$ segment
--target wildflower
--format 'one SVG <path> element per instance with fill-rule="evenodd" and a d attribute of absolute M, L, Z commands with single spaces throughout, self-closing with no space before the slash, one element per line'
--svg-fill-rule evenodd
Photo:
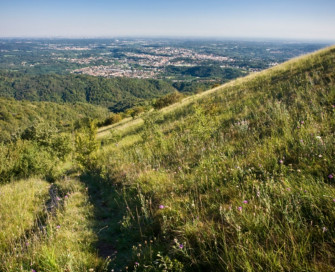
<path fill-rule="evenodd" d="M 285 162 L 283 160 L 279 160 L 279 163 L 282 164 Z"/>
<path fill-rule="evenodd" d="M 183 247 L 183 244 L 180 244 L 179 247 L 181 249 L 183 249 L 184 245 Z"/>
<path fill-rule="evenodd" d="M 300 124 L 304 124 L 304 121 L 301 121 Z"/>
<path fill-rule="evenodd" d="M 322 229 L 323 232 L 326 232 L 327 230 L 326 226 L 325 228 L 324 226 Z"/>
<path fill-rule="evenodd" d="M 36 270 L 32 269 L 31 272 L 36 272 Z"/>
<path fill-rule="evenodd" d="M 58 225 L 57 224 L 56 229 L 60 229 L 60 225 Z"/>
<path fill-rule="evenodd" d="M 329 179 L 333 179 L 334 176 L 331 174 L 329 174 L 328 177 Z"/>
<path fill-rule="evenodd" d="M 246 200 L 244 200 L 243 203 L 246 204 L 249 202 Z"/>
<path fill-rule="evenodd" d="M 239 205 L 238 209 L 241 213 L 242 210 L 242 207 L 240 206 Z"/>
<path fill-rule="evenodd" d="M 139 266 L 139 263 L 137 262 L 135 262 L 135 266 Z"/>
<path fill-rule="evenodd" d="M 257 197 L 260 197 L 260 191 L 257 191 Z"/>
<path fill-rule="evenodd" d="M 335 199 L 333 199 L 333 202 L 335 202 Z"/>
<path fill-rule="evenodd" d="M 320 158 L 322 158 L 322 155 L 320 154 L 317 156 Z"/>
<path fill-rule="evenodd" d="M 58 202 L 59 200 L 60 202 L 61 198 L 57 196 L 56 198 Z"/>
<path fill-rule="evenodd" d="M 163 205 L 159 205 L 159 209 L 164 209 L 166 207 Z"/>

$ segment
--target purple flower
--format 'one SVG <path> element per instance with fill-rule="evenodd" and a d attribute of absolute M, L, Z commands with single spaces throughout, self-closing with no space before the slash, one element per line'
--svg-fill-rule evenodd
<path fill-rule="evenodd" d="M 246 200 L 244 200 L 243 203 L 246 204 L 249 202 Z"/>
<path fill-rule="evenodd" d="M 279 160 L 279 163 L 282 164 L 285 162 L 283 160 Z"/>
<path fill-rule="evenodd" d="M 333 179 L 334 176 L 331 174 L 329 174 L 328 177 L 329 179 Z"/>
<path fill-rule="evenodd" d="M 159 209 L 164 209 L 166 207 L 163 205 L 159 205 Z"/>
<path fill-rule="evenodd" d="M 57 224 L 56 229 L 60 229 L 60 225 L 58 225 Z"/>
<path fill-rule="evenodd" d="M 333 202 L 335 202 L 335 199 L 333 199 Z"/>
<path fill-rule="evenodd" d="M 240 205 L 238 208 L 239 211 L 242 211 L 242 207 Z"/>
<path fill-rule="evenodd" d="M 59 200 L 60 202 L 61 198 L 57 196 L 56 198 L 58 202 Z"/>
<path fill-rule="evenodd" d="M 138 266 L 140 264 L 137 262 L 135 262 L 135 266 Z"/>
<path fill-rule="evenodd" d="M 180 244 L 179 247 L 181 249 L 183 249 L 184 245 L 183 247 L 183 244 Z"/>
<path fill-rule="evenodd" d="M 36 270 L 32 269 L 31 272 L 36 272 Z"/>

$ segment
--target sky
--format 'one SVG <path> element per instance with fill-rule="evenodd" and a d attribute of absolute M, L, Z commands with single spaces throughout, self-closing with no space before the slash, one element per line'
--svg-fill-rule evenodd
<path fill-rule="evenodd" d="M 335 41 L 335 0 L 219 0 L 108 0 L 53 0 L 0 0 L 0 37 L 67 37 L 71 38 L 108 37 L 124 37 L 128 36 L 145 37 L 186 37 L 244 38 L 253 39 L 263 38 L 270 39 L 314 40 Z"/>

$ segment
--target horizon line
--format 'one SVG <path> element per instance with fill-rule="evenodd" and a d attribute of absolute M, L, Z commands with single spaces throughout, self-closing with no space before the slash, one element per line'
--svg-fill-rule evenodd
<path fill-rule="evenodd" d="M 335 40 L 331 39 L 309 38 L 302 38 L 270 37 L 247 37 L 239 36 L 241 37 L 218 36 L 210 36 L 192 35 L 188 36 L 184 35 L 183 36 L 179 35 L 120 35 L 82 36 L 69 36 L 56 35 L 52 36 L 0 36 L 0 39 L 56 39 L 65 39 L 69 40 L 102 39 L 170 39 L 189 40 L 193 39 L 210 40 L 227 40 L 232 41 L 236 40 L 241 41 L 260 41 L 268 42 L 266 41 L 291 42 L 297 42 L 316 43 L 314 42 L 323 43 L 335 43 Z"/>

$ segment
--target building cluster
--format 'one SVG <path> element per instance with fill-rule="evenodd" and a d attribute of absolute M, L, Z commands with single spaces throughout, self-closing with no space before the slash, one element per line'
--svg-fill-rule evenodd
<path fill-rule="evenodd" d="M 121 77 L 144 78 L 154 78 L 164 71 L 164 67 L 169 66 L 192 66 L 201 65 L 202 62 L 207 61 L 215 61 L 226 64 L 234 62 L 234 60 L 230 58 L 222 56 L 216 56 L 212 54 L 208 54 L 198 53 L 190 49 L 167 47 L 147 47 L 139 52 L 123 52 L 123 57 L 119 58 L 114 58 L 108 55 L 104 55 L 99 57 L 79 58 L 78 59 L 74 58 L 66 59 L 70 62 L 88 65 L 96 60 L 104 61 L 107 65 L 94 65 L 73 70 L 72 73 L 93 75 L 93 76 L 116 77 L 121 76 Z M 66 58 L 58 58 L 64 60 Z"/>

